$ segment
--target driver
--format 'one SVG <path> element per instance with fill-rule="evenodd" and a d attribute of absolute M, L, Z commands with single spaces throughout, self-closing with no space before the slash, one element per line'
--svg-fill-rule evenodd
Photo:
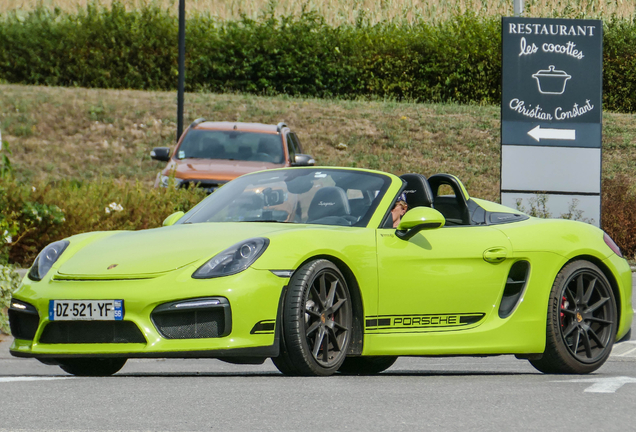
<path fill-rule="evenodd" d="M 402 193 L 396 202 L 391 212 L 392 217 L 393 221 L 393 227 L 396 228 L 399 224 L 403 215 L 405 214 L 408 209 L 408 206 L 405 199 L 406 198 L 404 193 Z"/>

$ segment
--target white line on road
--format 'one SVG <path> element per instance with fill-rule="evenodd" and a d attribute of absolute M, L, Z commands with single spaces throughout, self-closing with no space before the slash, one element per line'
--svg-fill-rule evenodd
<path fill-rule="evenodd" d="M 14 377 L 0 377 L 0 383 L 5 382 L 14 382 L 35 381 L 56 380 L 73 378 L 75 377 L 34 377 L 20 376 L 16 376 Z"/>
<path fill-rule="evenodd" d="M 634 348 L 633 348 L 626 352 L 621 354 L 618 354 L 617 357 L 623 357 L 634 352 L 636 352 L 636 347 Z"/>
<path fill-rule="evenodd" d="M 584 392 L 593 393 L 614 393 L 625 384 L 630 383 L 636 383 L 636 378 L 622 376 L 622 377 L 595 378 L 585 379 L 579 379 L 560 381 L 551 381 L 554 382 L 583 383 L 594 383 L 585 389 Z"/>

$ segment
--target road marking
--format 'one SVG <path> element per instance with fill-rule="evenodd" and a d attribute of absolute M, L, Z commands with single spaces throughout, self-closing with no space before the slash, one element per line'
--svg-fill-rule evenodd
<path fill-rule="evenodd" d="M 0 383 L 5 382 L 14 382 L 35 381 L 56 380 L 73 378 L 75 377 L 34 377 L 20 376 L 16 376 L 14 377 L 0 377 Z"/>
<path fill-rule="evenodd" d="M 579 379 L 559 381 L 551 381 L 554 382 L 583 383 L 594 383 L 585 389 L 584 392 L 595 393 L 614 393 L 624 385 L 630 383 L 636 383 L 636 378 L 622 376 L 622 377 L 595 378 L 585 379 Z"/>
<path fill-rule="evenodd" d="M 574 140 L 576 139 L 576 130 L 572 129 L 560 129 L 546 128 L 542 129 L 539 125 L 534 128 L 527 133 L 538 142 L 542 139 Z"/>
<path fill-rule="evenodd" d="M 617 355 L 617 357 L 622 357 L 626 356 L 631 353 L 636 351 L 636 347 L 624 353 Z"/>

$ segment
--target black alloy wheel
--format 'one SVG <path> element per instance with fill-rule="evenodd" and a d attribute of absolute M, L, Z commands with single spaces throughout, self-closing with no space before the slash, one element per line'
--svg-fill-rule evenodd
<path fill-rule="evenodd" d="M 597 275 L 589 271 L 582 271 L 570 277 L 563 290 L 561 309 L 561 335 L 571 354 L 579 361 L 583 363 L 593 363 L 597 361 L 604 355 L 606 347 L 611 344 L 611 340 L 613 336 L 612 328 L 614 323 L 614 309 L 612 305 L 611 289 L 601 281 Z"/>
<path fill-rule="evenodd" d="M 352 322 L 352 309 L 350 296 L 346 280 L 338 268 L 328 260 L 318 259 L 305 264 L 295 272 L 290 282 L 284 303 L 281 351 L 279 357 L 272 360 L 280 371 L 289 375 L 308 375 L 327 376 L 336 372 L 344 360 L 349 346 Z"/>
<path fill-rule="evenodd" d="M 599 368 L 609 357 L 617 331 L 617 317 L 615 299 L 610 283 L 598 267 L 588 261 L 575 261 L 564 267 L 556 278 L 551 294 L 548 312 L 546 350 L 542 358 L 530 362 L 539 370 L 548 373 L 589 373 Z"/>

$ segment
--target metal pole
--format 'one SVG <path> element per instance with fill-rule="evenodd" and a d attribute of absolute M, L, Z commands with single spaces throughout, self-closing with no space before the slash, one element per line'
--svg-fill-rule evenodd
<path fill-rule="evenodd" d="M 176 140 L 178 141 L 182 134 L 183 130 L 184 100 L 185 72 L 185 0 L 179 0 L 179 10 L 178 51 L 178 92 L 177 99 L 178 104 L 177 111 L 177 133 Z"/>
<path fill-rule="evenodd" d="M 521 16 L 523 14 L 524 8 L 524 0 L 513 0 L 514 6 L 514 16 L 517 17 Z"/>

